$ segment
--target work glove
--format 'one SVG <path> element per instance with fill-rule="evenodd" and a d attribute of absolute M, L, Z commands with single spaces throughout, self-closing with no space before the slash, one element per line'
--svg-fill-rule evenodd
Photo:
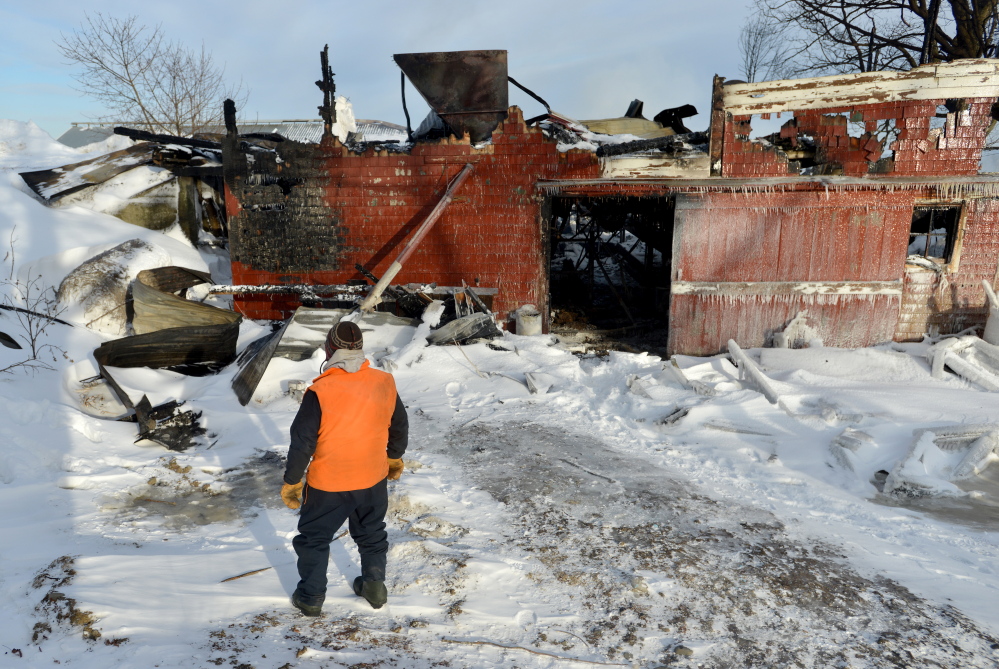
<path fill-rule="evenodd" d="M 403 472 L 404 464 L 402 459 L 396 459 L 388 458 L 389 472 L 387 476 L 388 480 L 399 480 Z"/>
<path fill-rule="evenodd" d="M 296 484 L 283 484 L 281 491 L 281 496 L 282 500 L 287 507 L 294 510 L 301 507 L 304 482 L 300 482 Z"/>

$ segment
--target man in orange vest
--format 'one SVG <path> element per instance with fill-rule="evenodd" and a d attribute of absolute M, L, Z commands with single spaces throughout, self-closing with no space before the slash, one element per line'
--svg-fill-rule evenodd
<path fill-rule="evenodd" d="M 391 375 L 371 368 L 362 351 L 363 340 L 359 327 L 353 322 L 340 322 L 329 331 L 324 347 L 326 359 L 321 372 L 305 394 L 301 406 L 291 426 L 291 439 L 281 495 L 288 508 L 301 509 L 297 535 L 293 540 L 300 580 L 291 601 L 306 616 L 319 616 L 326 593 L 329 545 L 345 520 L 361 557 L 361 574 L 353 581 L 353 591 L 377 609 L 387 602 L 385 575 L 388 544 L 384 519 L 387 509 L 387 479 L 398 480 L 403 472 L 402 456 L 408 444 L 408 418 Z M 302 479 L 308 467 L 307 481 Z"/>

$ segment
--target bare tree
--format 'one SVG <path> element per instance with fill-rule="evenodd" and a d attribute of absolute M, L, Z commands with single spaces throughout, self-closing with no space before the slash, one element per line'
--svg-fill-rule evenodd
<path fill-rule="evenodd" d="M 779 31 L 775 31 L 769 21 L 761 16 L 757 16 L 752 20 L 745 24 L 740 33 L 739 41 L 742 75 L 747 82 L 782 78 L 786 56 Z"/>
<path fill-rule="evenodd" d="M 0 374 L 9 374 L 17 370 L 34 373 L 43 370 L 56 369 L 46 359 L 56 362 L 58 354 L 65 356 L 65 351 L 56 345 L 46 342 L 47 330 L 53 323 L 65 323 L 57 317 L 66 309 L 59 305 L 53 288 L 44 284 L 40 275 L 23 279 L 16 276 L 15 236 L 16 226 L 11 233 L 8 252 L 2 260 L 5 265 L 10 264 L 6 277 L 0 278 L 0 313 L 10 317 L 15 325 L 14 336 L 4 333 L 3 345 L 9 348 L 24 349 L 26 358 L 0 367 Z M 23 342 L 23 347 L 17 340 Z"/>
<path fill-rule="evenodd" d="M 792 76 L 885 70 L 908 70 L 922 63 L 948 61 L 964 58 L 994 57 L 997 53 L 996 39 L 999 28 L 999 0 L 755 0 L 755 14 L 770 26 L 775 42 L 768 53 L 777 53 L 778 47 L 784 49 L 783 58 L 786 64 L 786 75 Z"/>
<path fill-rule="evenodd" d="M 166 40 L 159 25 L 152 28 L 139 24 L 136 16 L 120 19 L 97 12 L 86 16 L 79 29 L 69 35 L 63 35 L 57 46 L 68 62 L 81 68 L 74 76 L 82 91 L 103 104 L 108 111 L 106 119 L 142 125 L 152 131 L 179 135 L 195 133 L 207 126 L 221 124 L 223 99 L 233 98 L 241 108 L 248 94 L 242 83 L 226 84 L 223 67 L 216 65 L 203 44 L 199 50 Z"/>

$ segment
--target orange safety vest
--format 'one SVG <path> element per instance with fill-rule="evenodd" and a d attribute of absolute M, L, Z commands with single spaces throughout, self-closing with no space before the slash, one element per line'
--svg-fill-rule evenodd
<path fill-rule="evenodd" d="M 316 449 L 307 474 L 308 486 L 328 492 L 337 492 L 367 489 L 387 477 L 388 472 L 387 449 L 389 428 L 396 405 L 397 393 L 394 378 L 389 374 L 372 368 L 366 359 L 358 371 L 352 373 L 339 368 L 331 368 L 315 379 L 309 389 L 317 394 L 322 413 Z"/>

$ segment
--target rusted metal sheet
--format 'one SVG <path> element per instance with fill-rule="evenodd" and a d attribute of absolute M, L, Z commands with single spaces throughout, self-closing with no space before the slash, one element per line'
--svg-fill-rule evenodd
<path fill-rule="evenodd" d="M 508 97 L 507 52 L 503 50 L 479 50 L 471 51 L 396 54 L 392 57 L 430 106 L 454 131 L 459 138 L 467 131 L 473 144 L 488 140 L 492 132 L 507 115 Z"/>
<path fill-rule="evenodd" d="M 179 327 L 225 325 L 231 323 L 239 323 L 242 319 L 241 315 L 232 311 L 197 302 L 190 301 L 172 294 L 173 292 L 206 282 L 206 274 L 177 266 L 141 271 L 132 285 L 132 325 L 136 334 L 144 334 L 160 330 Z"/>
<path fill-rule="evenodd" d="M 211 277 L 209 273 L 193 269 L 175 266 L 169 266 L 140 271 L 137 276 L 140 282 L 151 288 L 168 293 L 172 293 L 205 283 L 211 283 Z"/>
<path fill-rule="evenodd" d="M 951 62 L 926 65 L 903 72 L 875 72 L 752 83 L 731 84 L 722 87 L 722 103 L 725 111 L 734 114 L 754 114 L 860 105 L 907 100 L 928 100 L 999 96 L 999 59 L 966 59 Z"/>

